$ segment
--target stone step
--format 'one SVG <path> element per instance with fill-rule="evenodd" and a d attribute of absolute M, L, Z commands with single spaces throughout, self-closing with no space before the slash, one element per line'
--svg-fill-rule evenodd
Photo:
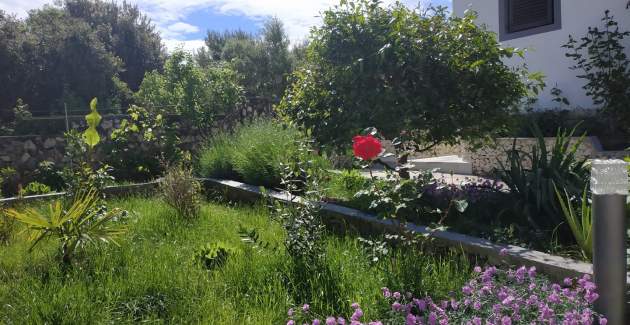
<path fill-rule="evenodd" d="M 435 170 L 442 173 L 449 173 L 465 175 L 472 175 L 472 163 L 464 160 L 461 156 L 452 155 L 450 156 L 445 156 L 426 158 L 414 159 L 410 159 L 409 163 L 413 165 L 412 170 Z"/>

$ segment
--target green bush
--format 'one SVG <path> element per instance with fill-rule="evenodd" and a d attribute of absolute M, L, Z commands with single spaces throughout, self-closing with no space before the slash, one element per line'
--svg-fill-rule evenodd
<path fill-rule="evenodd" d="M 52 191 L 50 187 L 48 185 L 37 182 L 30 182 L 30 183 L 19 191 L 19 196 L 25 196 L 34 195 L 47 194 L 51 192 Z"/>
<path fill-rule="evenodd" d="M 583 87 L 586 95 L 592 97 L 594 105 L 601 105 L 602 112 L 611 117 L 611 123 L 605 127 L 612 129 L 618 128 L 627 133 L 629 130 L 630 116 L 628 108 L 630 104 L 630 62 L 625 45 L 630 34 L 630 30 L 624 30 L 610 13 L 610 11 L 606 10 L 599 26 L 589 27 L 585 35 L 576 39 L 571 34 L 567 43 L 561 47 L 567 48 L 566 56 L 574 61 L 574 65 L 569 68 L 579 72 L 578 78 L 584 79 L 585 83 Z"/>
<path fill-rule="evenodd" d="M 361 174 L 358 170 L 344 170 L 340 173 L 331 175 L 330 179 L 326 185 L 326 194 L 330 197 L 350 200 L 354 197 L 356 193 L 362 190 L 366 187 L 368 180 L 364 177 Z"/>
<path fill-rule="evenodd" d="M 403 132 L 418 143 L 427 146 L 442 142 L 475 141 L 493 136 L 509 127 L 512 112 L 528 94 L 528 89 L 538 90 L 541 83 L 541 74 L 529 74 L 523 69 L 513 70 L 504 63 L 504 59 L 523 54 L 521 50 L 500 46 L 494 34 L 475 24 L 475 15 L 471 13 L 461 17 L 452 16 L 443 8 L 429 10 L 422 15 L 400 3 L 387 7 L 375 0 L 346 1 L 322 13 L 323 26 L 312 29 L 304 66 L 293 73 L 291 85 L 277 108 L 280 116 L 312 131 L 321 143 L 343 145 L 367 126 L 374 126 L 391 139 Z"/>
<path fill-rule="evenodd" d="M 277 187 L 281 185 L 282 164 L 299 154 L 299 141 L 306 139 L 297 129 L 283 126 L 271 120 L 256 120 L 250 124 L 239 127 L 233 134 L 219 134 L 213 138 L 199 156 L 199 170 L 201 175 L 205 177 L 216 177 L 235 178 L 251 184 L 272 187 Z M 310 159 L 314 168 L 325 169 L 330 166 L 327 160 L 310 152 L 304 159 Z"/>
<path fill-rule="evenodd" d="M 281 163 L 294 154 L 297 149 L 297 145 L 296 141 L 301 137 L 298 131 L 292 128 L 285 128 L 279 125 L 269 121 L 258 121 L 239 130 L 231 157 L 234 169 L 242 177 L 245 182 L 253 184 L 269 186 L 280 186 Z"/>
<path fill-rule="evenodd" d="M 234 138 L 225 133 L 220 133 L 211 139 L 201 153 L 199 157 L 199 169 L 201 174 L 206 177 L 221 178 L 234 178 L 235 172 L 233 168 L 231 156 L 233 150 Z"/>
<path fill-rule="evenodd" d="M 146 74 L 138 91 L 135 95 L 137 102 L 148 109 L 153 113 L 172 113 L 181 114 L 187 122 L 199 127 L 210 126 L 217 114 L 228 114 L 244 102 L 243 88 L 239 85 L 237 73 L 225 65 L 217 65 L 206 68 L 202 68 L 195 63 L 191 54 L 178 50 L 171 54 L 170 58 L 165 62 L 163 74 L 156 70 Z"/>

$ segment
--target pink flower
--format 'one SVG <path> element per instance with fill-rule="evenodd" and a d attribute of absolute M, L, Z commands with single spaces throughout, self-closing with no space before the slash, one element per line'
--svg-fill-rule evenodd
<path fill-rule="evenodd" d="M 508 252 L 507 248 L 502 248 L 499 253 L 500 256 L 507 256 Z"/>
<path fill-rule="evenodd" d="M 354 321 L 358 321 L 363 315 L 363 313 L 361 309 L 359 307 L 358 310 L 357 308 L 353 314 L 352 313 L 351 320 Z"/>
<path fill-rule="evenodd" d="M 420 311 L 423 311 L 427 309 L 427 304 L 425 300 L 423 299 L 419 299 L 421 300 L 417 300 L 416 303 Z"/>
<path fill-rule="evenodd" d="M 329 317 L 327 318 L 326 319 L 326 325 L 336 325 L 337 323 L 336 319 L 333 317 Z"/>
<path fill-rule="evenodd" d="M 528 271 L 528 275 L 530 278 L 534 278 L 536 275 L 536 268 L 537 267 L 533 266 L 531 267 L 530 267 Z"/>
<path fill-rule="evenodd" d="M 409 325 L 415 325 L 416 323 L 416 318 L 413 314 L 409 313 L 406 318 L 406 324 Z"/>
<path fill-rule="evenodd" d="M 596 292 L 588 290 L 587 291 L 585 295 L 586 296 L 584 296 L 588 303 L 592 304 L 594 302 L 599 298 L 599 296 Z"/>

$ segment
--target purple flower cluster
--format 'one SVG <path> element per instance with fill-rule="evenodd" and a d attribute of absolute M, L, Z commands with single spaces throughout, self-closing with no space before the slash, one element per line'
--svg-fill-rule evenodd
<path fill-rule="evenodd" d="M 411 293 L 402 294 L 382 287 L 383 296 L 391 307 L 390 311 L 381 317 L 384 323 L 391 324 L 420 325 L 436 325 L 455 324 L 478 325 L 545 324 L 557 324 L 570 325 L 591 324 L 596 320 L 601 325 L 605 325 L 608 321 L 592 310 L 592 304 L 598 297 L 595 285 L 588 276 L 565 279 L 562 284 L 553 284 L 544 278 L 537 275 L 535 267 L 521 267 L 515 270 L 503 271 L 491 266 L 484 269 L 475 266 L 476 276 L 461 289 L 461 299 L 452 298 L 448 300 L 436 301 L 429 297 L 419 299 L 413 297 Z M 355 302 L 352 306 L 354 312 L 347 323 L 342 317 L 328 317 L 325 321 L 326 325 L 339 324 L 383 324 L 377 321 L 361 323 L 363 312 Z M 291 312 L 288 325 L 295 324 Z M 313 325 L 322 324 L 318 319 L 312 321 Z"/>
<path fill-rule="evenodd" d="M 326 318 L 323 322 L 320 319 L 314 318 L 310 324 L 315 325 L 365 325 L 363 324 L 372 325 L 383 325 L 383 323 L 379 321 L 376 321 L 365 323 L 362 322 L 363 312 L 358 303 L 354 302 L 351 306 L 353 310 L 353 314 L 347 320 L 343 317 L 336 317 L 330 316 Z M 287 325 L 294 325 L 299 324 L 296 320 L 304 319 L 308 319 L 310 307 L 308 304 L 304 304 L 301 309 L 301 313 L 296 313 L 293 308 L 289 309 L 288 314 L 289 320 L 287 321 Z M 305 322 L 304 324 L 309 324 Z"/>
<path fill-rule="evenodd" d="M 437 179 L 425 187 L 424 192 L 426 194 L 438 201 L 447 202 L 451 200 L 457 200 L 464 199 L 471 203 L 475 203 L 484 200 L 491 200 L 497 197 L 497 194 L 505 190 L 504 184 L 496 180 L 466 178 L 457 185 L 447 181 L 444 177 L 441 179 Z"/>

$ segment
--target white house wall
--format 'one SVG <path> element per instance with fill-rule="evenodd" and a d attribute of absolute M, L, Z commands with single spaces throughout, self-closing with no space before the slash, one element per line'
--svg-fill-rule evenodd
<path fill-rule="evenodd" d="M 572 107 L 588 109 L 594 107 L 592 99 L 586 96 L 582 86 L 586 83 L 581 79 L 577 78 L 578 72 L 568 68 L 573 65 L 573 60 L 565 56 L 566 49 L 561 47 L 567 41 L 570 34 L 578 39 L 585 35 L 589 26 L 601 26 L 601 19 L 604 15 L 605 10 L 610 9 L 611 13 L 619 23 L 620 30 L 630 30 L 630 10 L 626 9 L 627 0 L 561 0 L 561 29 L 504 41 L 502 45 L 507 46 L 528 49 L 524 59 L 530 71 L 540 71 L 546 76 L 545 80 L 547 87 L 539 97 L 536 108 L 552 108 L 560 106 L 552 101 L 553 97 L 549 91 L 555 86 L 562 90 L 562 95 L 568 98 Z M 488 29 L 498 34 L 499 28 L 499 1 L 505 0 L 453 0 L 453 13 L 461 17 L 468 8 L 478 12 L 478 23 L 486 25 Z M 522 64 L 524 60 L 512 58 L 505 62 L 511 65 Z M 630 51 L 630 40 L 629 38 L 625 48 Z"/>

